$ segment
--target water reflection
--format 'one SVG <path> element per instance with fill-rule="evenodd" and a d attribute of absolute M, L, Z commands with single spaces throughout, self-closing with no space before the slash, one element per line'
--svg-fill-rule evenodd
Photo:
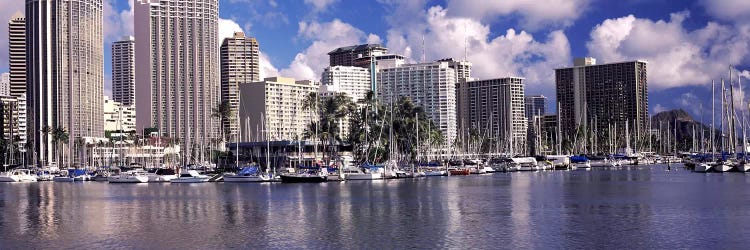
<path fill-rule="evenodd" d="M 180 185 L 162 184 L 117 185 L 101 183 L 34 183 L 0 184 L 0 245 L 4 248 L 231 248 L 576 248 L 672 248 L 679 247 L 714 248 L 739 248 L 748 243 L 750 212 L 750 190 L 745 187 L 750 180 L 747 175 L 734 173 L 707 175 L 678 171 L 666 171 L 662 168 L 625 168 L 621 170 L 561 171 L 399 180 L 357 181 L 315 184 L 288 184 L 270 183 L 258 184 L 212 183 Z"/>

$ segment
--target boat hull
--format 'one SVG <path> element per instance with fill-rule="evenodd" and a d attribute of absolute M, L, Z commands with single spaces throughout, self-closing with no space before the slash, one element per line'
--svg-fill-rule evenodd
<path fill-rule="evenodd" d="M 718 172 L 726 172 L 730 171 L 732 167 L 728 165 L 724 164 L 719 164 L 717 165 L 712 167 L 713 171 Z"/>
<path fill-rule="evenodd" d="M 150 179 L 146 176 L 132 176 L 126 177 L 114 176 L 110 176 L 112 177 L 108 177 L 108 182 L 111 183 L 147 183 Z"/>
<path fill-rule="evenodd" d="M 449 174 L 452 176 L 463 175 L 461 176 L 470 175 L 470 171 L 467 169 L 455 169 L 453 170 L 449 170 Z"/>
<path fill-rule="evenodd" d="M 261 176 L 228 176 L 228 175 L 223 177 L 224 182 L 241 183 L 246 182 L 244 183 L 261 182 L 265 182 L 269 181 L 269 178 L 265 178 Z"/>
<path fill-rule="evenodd" d="M 425 176 L 429 177 L 442 176 L 447 176 L 447 172 L 445 171 L 427 171 L 426 173 L 425 171 Z"/>
<path fill-rule="evenodd" d="M 345 174 L 345 179 L 348 180 L 370 180 L 383 179 L 383 177 L 382 173 L 372 173 L 368 174 Z"/>
<path fill-rule="evenodd" d="M 177 178 L 170 181 L 170 183 L 204 183 L 209 181 L 209 178 L 207 177 L 198 177 L 194 178 Z"/>
<path fill-rule="evenodd" d="M 707 172 L 711 170 L 711 165 L 705 164 L 696 164 L 695 169 L 694 167 L 694 172 Z"/>
<path fill-rule="evenodd" d="M 317 183 L 326 182 L 327 180 L 327 176 L 299 176 L 285 175 L 281 175 L 281 182 L 284 183 Z"/>
<path fill-rule="evenodd" d="M 75 178 L 71 177 L 54 177 L 53 180 L 53 182 L 74 182 L 75 180 Z"/>
<path fill-rule="evenodd" d="M 736 167 L 737 171 L 742 172 L 746 172 L 750 171 L 750 164 L 744 163 L 746 164 L 738 164 Z"/>

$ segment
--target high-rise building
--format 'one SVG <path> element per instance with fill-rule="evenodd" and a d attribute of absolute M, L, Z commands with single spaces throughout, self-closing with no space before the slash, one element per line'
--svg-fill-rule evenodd
<path fill-rule="evenodd" d="M 21 95 L 26 93 L 26 33 L 25 29 L 26 23 L 23 13 L 19 11 L 12 16 L 9 22 L 9 57 L 10 79 L 10 94 L 15 97 L 20 97 Z"/>
<path fill-rule="evenodd" d="M 260 81 L 260 76 L 259 45 L 256 39 L 252 37 L 246 37 L 244 33 L 240 32 L 236 32 L 233 37 L 224 39 L 221 48 L 221 101 L 229 103 L 231 113 L 235 114 L 238 112 L 239 98 L 239 85 Z M 234 115 L 222 124 L 224 127 L 224 132 L 228 138 L 232 138 L 237 135 L 238 125 L 237 119 Z"/>
<path fill-rule="evenodd" d="M 392 101 L 396 103 L 402 97 L 410 97 L 416 105 L 421 105 L 427 114 L 441 131 L 445 140 L 445 148 L 451 145 L 456 138 L 457 128 L 456 72 L 448 62 L 431 62 L 433 63 L 405 64 L 398 67 L 381 69 L 377 72 L 378 94 L 379 103 L 387 104 Z"/>
<path fill-rule="evenodd" d="M 543 95 L 527 95 L 525 98 L 525 110 L 526 114 L 525 115 L 528 120 L 532 121 L 533 117 L 542 115 L 546 114 L 548 99 Z"/>
<path fill-rule="evenodd" d="M 65 144 L 68 148 L 64 152 L 72 152 L 73 140 L 80 138 L 104 138 L 102 105 L 103 87 L 103 0 L 26 0 L 26 25 L 27 80 L 27 97 L 30 108 L 28 116 L 34 119 L 27 129 L 33 132 L 34 151 L 37 164 L 45 165 L 53 162 L 52 155 L 53 148 L 52 137 L 43 132 L 46 128 L 62 128 L 68 132 L 70 141 Z"/>
<path fill-rule="evenodd" d="M 113 42 L 112 47 L 112 90 L 113 100 L 124 105 L 135 105 L 136 100 L 135 93 L 135 44 L 134 37 L 130 36 L 125 36 L 121 40 Z"/>
<path fill-rule="evenodd" d="M 525 154 L 528 122 L 525 117 L 524 92 L 524 79 L 517 77 L 507 77 L 494 79 L 470 81 L 463 86 L 467 98 L 462 98 L 460 102 L 461 110 L 465 110 L 462 135 L 465 137 L 473 133 L 477 134 L 486 135 L 490 138 L 497 138 L 499 149 L 507 153 L 514 154 Z"/>
<path fill-rule="evenodd" d="M 556 92 L 563 140 L 567 138 L 572 141 L 577 131 L 605 131 L 611 127 L 617 127 L 618 136 L 624 136 L 626 124 L 632 135 L 639 137 L 646 134 L 648 118 L 647 62 L 643 61 L 635 61 L 601 64 L 597 64 L 593 58 L 580 58 L 575 60 L 573 67 L 556 69 Z M 597 133 L 603 135 L 608 133 Z M 606 140 L 599 137 L 601 141 Z"/>
<path fill-rule="evenodd" d="M 322 97 L 326 97 L 341 94 L 348 96 L 355 103 L 359 103 L 366 98 L 367 93 L 371 90 L 370 69 L 352 66 L 333 66 L 325 69 L 321 76 L 321 82 L 320 93 Z"/>
<path fill-rule="evenodd" d="M 104 96 L 103 103 L 104 121 L 105 119 L 104 131 L 121 131 L 125 132 L 136 131 L 136 111 L 134 105 L 125 105 L 116 101 L 112 100 L 107 96 Z"/>
<path fill-rule="evenodd" d="M 367 96 L 367 94 L 371 89 L 371 80 L 370 69 L 352 66 L 333 66 L 325 69 L 321 76 L 321 84 L 319 92 L 322 98 L 332 97 L 338 95 L 343 95 L 349 97 L 354 104 L 362 105 Z M 342 138 L 347 138 L 349 133 L 349 118 L 347 117 L 340 122 L 341 134 Z"/>
<path fill-rule="evenodd" d="M 248 141 L 270 140 L 274 141 L 285 140 L 303 140 L 305 130 L 310 122 L 313 112 L 303 109 L 303 101 L 309 94 L 318 91 L 319 84 L 308 80 L 296 81 L 291 78 L 273 77 L 264 79 L 263 81 L 240 85 L 239 89 L 242 101 L 239 114 L 240 124 L 240 134 L 241 140 Z"/>
<path fill-rule="evenodd" d="M 0 96 L 10 96 L 10 90 L 11 80 L 10 73 L 6 72 L 2 73 L 0 73 Z"/>
<path fill-rule="evenodd" d="M 386 54 L 388 49 L 379 44 L 360 44 L 362 45 L 357 45 L 338 48 L 328 53 L 329 57 L 329 66 L 355 66 L 368 68 L 371 63 L 371 57 Z"/>
<path fill-rule="evenodd" d="M 219 0 L 136 0 L 134 8 L 136 65 L 137 127 L 139 132 L 147 128 L 156 128 L 161 135 L 178 138 L 187 159 L 204 160 L 207 154 L 196 155 L 196 152 L 208 152 L 201 147 L 211 145 L 212 139 L 219 139 L 219 121 L 212 117 L 212 110 L 220 104 L 220 69 L 218 35 Z"/>

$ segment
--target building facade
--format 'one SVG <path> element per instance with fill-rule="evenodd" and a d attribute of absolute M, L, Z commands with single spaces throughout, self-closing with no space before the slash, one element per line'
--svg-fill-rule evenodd
<path fill-rule="evenodd" d="M 2 73 L 0 73 L 0 96 L 10 96 L 10 92 L 11 80 L 10 73 L 6 72 Z"/>
<path fill-rule="evenodd" d="M 12 96 L 19 97 L 23 94 L 26 94 L 26 32 L 25 28 L 26 22 L 23 13 L 17 11 L 11 18 L 9 22 L 9 54 L 10 82 L 10 93 Z"/>
<path fill-rule="evenodd" d="M 103 108 L 104 112 L 104 121 L 105 119 L 104 131 L 120 131 L 127 132 L 136 131 L 136 111 L 134 105 L 125 105 L 111 99 L 107 96 L 104 96 L 103 102 L 104 104 Z"/>
<path fill-rule="evenodd" d="M 441 131 L 444 137 L 445 149 L 454 143 L 457 133 L 457 120 L 456 75 L 455 71 L 448 62 L 434 62 L 418 64 L 405 64 L 398 67 L 381 69 L 377 71 L 378 99 L 380 103 L 387 105 L 392 102 L 396 103 L 402 97 L 409 97 L 416 105 L 424 107 L 426 113 Z"/>
<path fill-rule="evenodd" d="M 623 128 L 629 126 L 630 134 L 638 137 L 646 135 L 648 115 L 647 63 L 643 61 L 636 61 L 602 64 L 596 64 L 596 60 L 592 58 L 580 58 L 575 60 L 573 67 L 556 69 L 556 90 L 563 140 L 573 141 L 575 135 L 584 131 L 605 131 L 610 128 L 617 127 L 618 136 L 624 136 L 625 132 Z M 597 140 L 604 141 L 604 137 Z M 607 133 L 597 133 L 602 135 Z"/>
<path fill-rule="evenodd" d="M 45 128 L 61 128 L 68 132 L 70 140 L 66 145 L 68 149 L 62 152 L 71 152 L 73 145 L 72 141 L 79 138 L 90 137 L 102 138 L 104 136 L 102 104 L 103 88 L 103 0 L 26 0 L 26 22 L 27 85 L 28 117 L 34 119 L 28 127 L 34 143 L 33 158 L 37 164 L 44 165 L 52 163 L 52 137 L 42 132 Z"/>
<path fill-rule="evenodd" d="M 240 32 L 236 32 L 233 37 L 224 39 L 221 46 L 221 101 L 230 103 L 229 104 L 232 115 L 239 111 L 239 85 L 260 81 L 260 74 L 259 45 L 256 39 L 252 37 L 246 37 L 244 33 Z M 233 138 L 237 135 L 238 129 L 238 122 L 235 114 L 222 124 L 224 127 L 224 132 L 228 138 Z"/>
<path fill-rule="evenodd" d="M 139 132 L 146 128 L 156 128 L 161 135 L 179 139 L 187 159 L 205 160 L 206 154 L 192 155 L 207 151 L 203 148 L 211 144 L 211 140 L 219 138 L 219 121 L 212 117 L 212 110 L 220 104 L 220 71 L 218 33 L 218 0 L 135 0 L 134 6 L 136 67 L 137 128 Z"/>
<path fill-rule="evenodd" d="M 546 114 L 547 107 L 548 103 L 548 98 L 543 95 L 527 95 L 525 98 L 525 109 L 526 115 L 525 113 L 526 118 L 530 121 L 532 120 L 534 116 L 540 116 Z"/>
<path fill-rule="evenodd" d="M 303 139 L 306 128 L 312 120 L 314 111 L 303 109 L 303 100 L 311 93 L 318 92 L 319 84 L 308 80 L 296 81 L 290 78 L 278 77 L 264 78 L 263 81 L 240 85 L 239 89 L 242 101 L 239 111 L 240 131 L 240 141 L 291 140 Z"/>
<path fill-rule="evenodd" d="M 525 117 L 524 95 L 525 87 L 523 78 L 515 77 L 470 81 L 463 86 L 466 98 L 461 100 L 461 110 L 465 110 L 462 137 L 466 138 L 473 134 L 480 135 L 492 139 L 495 143 L 498 151 L 504 152 L 512 155 L 525 154 L 528 121 Z"/>
<path fill-rule="evenodd" d="M 135 91 L 135 44 L 134 37 L 128 36 L 112 43 L 112 90 L 113 100 L 124 105 L 135 105 L 136 100 Z"/>
<path fill-rule="evenodd" d="M 388 49 L 379 44 L 360 44 L 362 45 L 357 45 L 338 48 L 328 53 L 329 57 L 329 66 L 355 66 L 368 68 L 371 63 L 371 57 L 387 54 Z"/>

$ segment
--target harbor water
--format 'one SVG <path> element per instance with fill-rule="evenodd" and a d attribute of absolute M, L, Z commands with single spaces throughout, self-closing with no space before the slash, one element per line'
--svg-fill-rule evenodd
<path fill-rule="evenodd" d="M 653 248 L 742 249 L 750 245 L 750 173 L 718 173 L 696 174 L 675 166 L 668 172 L 665 165 L 585 170 L 501 173 L 482 175 L 389 180 L 290 184 L 279 183 L 115 184 L 90 182 L 78 183 L 0 183 L 0 249 L 203 249 L 248 248 L 297 249 L 303 248 L 390 249 L 415 248 L 426 249 L 443 248 L 520 249 L 537 248 L 614 249 Z"/>

